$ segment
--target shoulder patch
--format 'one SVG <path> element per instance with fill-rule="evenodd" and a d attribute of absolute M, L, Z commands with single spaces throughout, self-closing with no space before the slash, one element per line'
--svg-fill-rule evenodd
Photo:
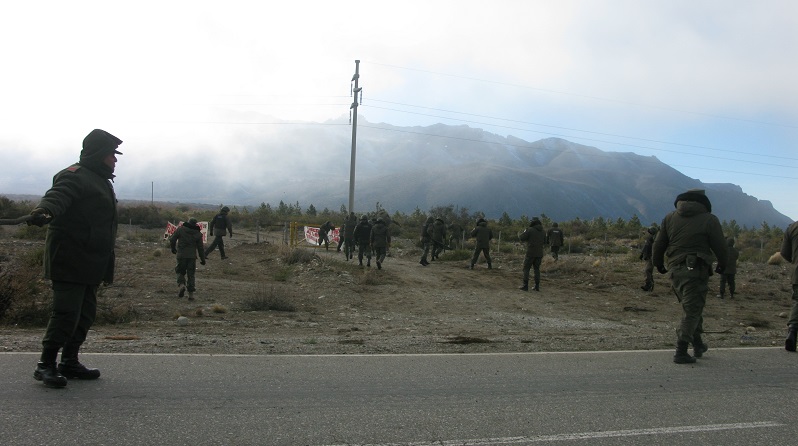
<path fill-rule="evenodd" d="M 82 166 L 78 165 L 80 164 L 76 164 L 64 169 L 66 170 L 73 173 L 80 169 Z"/>

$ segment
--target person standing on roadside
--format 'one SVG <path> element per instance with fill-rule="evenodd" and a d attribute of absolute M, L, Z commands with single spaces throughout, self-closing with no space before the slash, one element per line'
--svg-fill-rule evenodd
<path fill-rule="evenodd" d="M 718 297 L 722 299 L 724 298 L 726 286 L 728 283 L 729 295 L 730 299 L 733 299 L 735 294 L 736 286 L 735 280 L 736 276 L 737 263 L 739 258 L 739 251 L 734 247 L 735 241 L 733 237 L 729 237 L 727 240 L 728 259 L 725 268 L 721 274 L 719 274 L 720 278 L 719 287 L 719 293 Z"/>
<path fill-rule="evenodd" d="M 478 260 L 480 253 L 484 254 L 488 266 L 488 270 L 492 268 L 491 258 L 489 253 L 490 247 L 490 241 L 493 237 L 492 230 L 487 225 L 487 221 L 483 218 L 479 218 L 475 227 L 471 232 L 470 235 L 476 239 L 475 248 L 469 268 L 473 269 Z"/>
<path fill-rule="evenodd" d="M 523 283 L 519 290 L 528 291 L 530 269 L 534 268 L 534 291 L 540 291 L 539 287 L 540 281 L 540 268 L 542 261 L 545 236 L 541 222 L 538 217 L 533 217 L 528 228 L 519 235 L 519 240 L 523 241 L 527 243 L 527 249 L 523 266 Z"/>
<path fill-rule="evenodd" d="M 433 245 L 432 254 L 432 260 L 436 260 L 446 247 L 446 227 L 445 223 L 443 219 L 439 217 L 435 219 L 433 223 L 432 228 L 431 240 Z"/>
<path fill-rule="evenodd" d="M 345 221 L 342 230 L 343 234 L 340 236 L 343 241 L 343 248 L 347 261 L 353 258 L 354 249 L 355 247 L 354 236 L 354 232 L 358 222 L 354 212 L 350 212 L 349 216 Z M 339 248 L 341 246 L 339 242 Z"/>
<path fill-rule="evenodd" d="M 359 266 L 363 266 L 363 260 L 364 254 L 367 258 L 367 267 L 370 267 L 371 253 L 370 237 L 371 237 L 372 226 L 369 222 L 367 215 L 362 215 L 360 221 L 355 228 L 354 234 L 354 238 L 358 246 L 358 252 Z"/>
<path fill-rule="evenodd" d="M 785 349 L 792 352 L 796 352 L 796 340 L 798 329 L 798 221 L 791 224 L 784 233 L 780 254 L 786 261 L 792 264 L 791 278 L 792 290 L 792 306 L 788 323 L 788 334 L 785 340 Z"/>
<path fill-rule="evenodd" d="M 419 263 L 424 266 L 430 265 L 427 259 L 430 250 L 431 240 L 431 232 L 434 219 L 433 217 L 428 217 L 426 221 L 422 226 L 420 238 L 422 246 L 423 252 L 421 259 Z"/>
<path fill-rule="evenodd" d="M 653 245 L 657 231 L 656 226 L 650 226 L 646 232 L 646 239 L 640 255 L 640 259 L 646 262 L 644 269 L 645 281 L 644 285 L 640 288 L 644 291 L 653 291 L 654 287 L 654 280 L 653 275 L 654 267 L 652 259 L 652 253 Z"/>
<path fill-rule="evenodd" d="M 92 380 L 100 377 L 100 370 L 82 365 L 78 358 L 79 351 L 96 317 L 98 291 L 100 284 L 111 285 L 114 279 L 115 257 L 114 246 L 118 225 L 117 202 L 112 182 L 118 155 L 123 154 L 117 150 L 122 141 L 104 130 L 94 129 L 84 139 L 79 162 L 55 174 L 52 186 L 33 210 L 28 224 L 39 226 L 49 224 L 44 247 L 44 277 L 52 281 L 52 312 L 42 342 L 42 352 L 32 377 L 48 387 L 61 388 L 67 386 L 67 379 L 81 379 Z M 59 349 L 61 353 L 60 363 L 56 364 Z"/>
<path fill-rule="evenodd" d="M 224 237 L 226 231 L 232 239 L 233 235 L 232 225 L 228 215 L 230 210 L 228 206 L 223 206 L 220 211 L 209 224 L 209 235 L 215 238 L 209 247 L 205 251 L 205 257 L 207 260 L 209 254 L 218 246 L 222 261 L 228 258 L 225 253 L 223 237 Z"/>
<path fill-rule="evenodd" d="M 174 233 L 170 238 L 171 253 L 176 254 L 176 263 L 175 271 L 177 276 L 178 292 L 178 297 L 183 297 L 188 289 L 188 301 L 194 301 L 196 260 L 198 254 L 202 265 L 206 264 L 204 252 L 203 239 L 200 226 L 195 218 L 190 218 L 188 222 L 183 223 Z"/>
<path fill-rule="evenodd" d="M 389 229 L 382 217 L 378 217 L 375 224 L 372 228 L 370 235 L 370 243 L 375 252 L 377 269 L 382 269 L 382 263 L 384 262 L 387 252 L 388 247 L 390 246 L 391 240 Z"/>
<path fill-rule="evenodd" d="M 555 261 L 557 262 L 560 248 L 564 243 L 564 235 L 562 230 L 558 228 L 558 223 L 554 222 L 552 226 L 548 231 L 546 235 L 546 243 L 550 244 L 551 253 Z"/>
<path fill-rule="evenodd" d="M 718 262 L 715 272 L 722 273 L 725 268 L 728 257 L 727 248 L 721 225 L 717 217 L 711 213 L 711 204 L 704 190 L 692 189 L 677 196 L 674 205 L 676 209 L 664 217 L 653 247 L 653 263 L 659 273 L 664 274 L 670 271 L 673 290 L 682 306 L 683 314 L 677 334 L 676 352 L 673 359 L 677 364 L 694 363 L 708 350 L 708 346 L 702 341 L 703 325 L 703 310 L 705 305 L 709 278 L 712 273 L 713 253 Z M 689 344 L 693 345 L 694 356 L 690 356 L 687 351 Z M 668 259 L 668 269 L 664 264 L 665 255 Z"/>

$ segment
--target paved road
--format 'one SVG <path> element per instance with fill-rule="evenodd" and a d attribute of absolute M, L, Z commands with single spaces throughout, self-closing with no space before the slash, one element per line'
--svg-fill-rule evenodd
<path fill-rule="evenodd" d="M 591 445 L 771 445 L 792 444 L 798 433 L 798 356 L 777 348 L 711 350 L 697 365 L 673 365 L 670 351 L 467 355 L 273 356 L 140 355 L 84 354 L 84 362 L 102 368 L 103 378 L 93 382 L 71 381 L 66 389 L 48 389 L 31 378 L 37 355 L 20 353 L 0 353 L 0 445 L 56 444 L 62 445 L 214 445 L 218 444 L 309 445 L 514 445 L 537 444 Z"/>

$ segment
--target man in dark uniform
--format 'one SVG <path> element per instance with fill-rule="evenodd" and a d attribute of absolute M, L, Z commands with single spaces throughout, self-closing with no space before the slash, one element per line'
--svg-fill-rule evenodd
<path fill-rule="evenodd" d="M 426 266 L 430 263 L 427 260 L 428 255 L 430 250 L 432 226 L 434 221 L 434 217 L 428 217 L 426 221 L 423 225 L 421 231 L 420 240 L 422 245 L 423 253 L 421 259 L 419 263 L 424 266 Z"/>
<path fill-rule="evenodd" d="M 676 210 L 668 214 L 663 220 L 653 246 L 653 264 L 662 275 L 670 270 L 673 289 L 683 309 L 683 316 L 677 334 L 677 346 L 673 361 L 680 364 L 693 363 L 709 349 L 700 337 L 703 330 L 703 310 L 705 305 L 709 278 L 712 273 L 713 253 L 719 263 L 715 272 L 722 273 L 726 266 L 728 255 L 721 225 L 717 217 L 711 213 L 711 203 L 703 190 L 694 189 L 678 195 L 674 203 Z M 692 342 L 695 358 L 687 352 L 688 347 Z M 664 257 L 668 256 L 668 269 L 664 264 Z"/>
<path fill-rule="evenodd" d="M 389 229 L 382 217 L 378 217 L 375 224 L 372 228 L 370 235 L 370 243 L 375 252 L 377 269 L 381 269 L 386 256 L 388 247 L 390 246 L 391 240 Z"/>
<path fill-rule="evenodd" d="M 432 260 L 436 260 L 446 247 L 445 243 L 446 237 L 446 226 L 444 220 L 439 217 L 433 223 L 431 230 L 431 240 L 433 245 L 432 250 Z"/>
<path fill-rule="evenodd" d="M 233 235 L 232 225 L 228 215 L 230 210 L 228 206 L 223 206 L 220 211 L 209 224 L 209 235 L 214 237 L 214 240 L 211 244 L 205 251 L 205 259 L 218 246 L 222 261 L 223 260 L 228 258 L 225 253 L 223 237 L 225 236 L 225 232 L 228 232 L 231 239 Z"/>
<path fill-rule="evenodd" d="M 49 387 L 58 388 L 67 386 L 67 379 L 98 379 L 101 371 L 85 367 L 78 359 L 78 353 L 96 316 L 98 289 L 101 283 L 109 284 L 113 282 L 115 261 L 114 246 L 117 230 L 117 202 L 112 183 L 120 140 L 106 131 L 95 129 L 85 137 L 79 161 L 55 175 L 51 189 L 47 191 L 31 214 L 30 224 L 41 226 L 49 223 L 45 242 L 44 265 L 45 278 L 52 280 L 53 298 L 52 313 L 42 341 L 42 352 L 33 377 Z M 58 350 L 62 350 L 60 363 L 56 365 Z"/>
<path fill-rule="evenodd" d="M 546 241 L 550 246 L 552 255 L 555 261 L 558 260 L 558 255 L 560 247 L 564 244 L 564 236 L 562 230 L 558 228 L 558 223 L 554 222 L 553 227 L 549 229 L 546 235 Z"/>
<path fill-rule="evenodd" d="M 327 251 L 329 248 L 329 239 L 328 232 L 335 230 L 335 226 L 330 221 L 326 221 L 319 229 L 318 245 L 321 246 L 323 242 Z"/>
<path fill-rule="evenodd" d="M 647 234 L 645 242 L 640 255 L 640 259 L 646 262 L 644 269 L 645 279 L 645 284 L 640 288 L 644 291 L 653 291 L 654 287 L 654 282 L 653 273 L 654 267 L 652 259 L 652 253 L 653 245 L 657 231 L 656 226 L 650 226 L 646 232 Z"/>
<path fill-rule="evenodd" d="M 350 212 L 348 218 L 346 219 L 342 228 L 342 234 L 344 253 L 346 257 L 347 261 L 353 258 L 354 248 L 355 248 L 354 235 L 354 231 L 358 223 L 357 218 L 354 212 Z M 339 249 L 341 245 L 339 242 Z"/>
<path fill-rule="evenodd" d="M 492 230 L 487 225 L 487 221 L 483 218 L 478 218 L 476 226 L 471 232 L 470 235 L 476 239 L 475 244 L 475 249 L 471 261 L 470 268 L 473 269 L 479 257 L 480 253 L 484 254 L 488 266 L 488 270 L 492 268 L 491 258 L 489 253 L 490 247 L 490 241 L 493 237 Z"/>
<path fill-rule="evenodd" d="M 534 267 L 534 290 L 539 292 L 540 274 L 540 266 L 542 262 L 544 241 L 545 237 L 541 222 L 537 217 L 533 217 L 528 228 L 524 232 L 519 235 L 519 240 L 523 241 L 527 243 L 527 249 L 523 266 L 523 284 L 519 289 L 523 291 L 528 291 L 529 277 L 530 269 Z"/>
<path fill-rule="evenodd" d="M 201 265 L 205 265 L 205 260 L 201 230 L 195 218 L 190 218 L 188 222 L 183 223 L 170 238 L 171 253 L 176 254 L 176 259 L 177 263 L 175 269 L 177 275 L 178 293 L 178 297 L 183 297 L 187 288 L 189 301 L 195 300 L 193 294 L 196 289 L 195 284 L 196 258 L 199 255 Z"/>
<path fill-rule="evenodd" d="M 354 238 L 358 245 L 358 253 L 359 265 L 363 267 L 363 258 L 365 253 L 367 259 L 367 266 L 370 267 L 371 253 L 370 239 L 371 235 L 372 225 L 369 223 L 367 215 L 363 215 L 360 220 L 360 223 L 355 227 Z"/>
<path fill-rule="evenodd" d="M 453 249 L 462 249 L 463 243 L 462 239 L 464 230 L 463 226 L 456 222 L 452 222 L 447 228 L 450 235 L 449 238 L 449 246 Z"/>
<path fill-rule="evenodd" d="M 784 233 L 780 254 L 784 259 L 792 264 L 791 280 L 792 288 L 792 307 L 788 323 L 788 334 L 785 343 L 785 349 L 792 352 L 796 352 L 796 340 L 798 329 L 798 221 L 791 224 Z"/>
<path fill-rule="evenodd" d="M 723 299 L 724 298 L 726 286 L 728 285 L 730 299 L 733 299 L 736 291 L 736 276 L 737 264 L 739 257 L 739 251 L 734 247 L 735 241 L 733 237 L 728 237 L 727 242 L 728 258 L 726 263 L 726 267 L 720 275 L 719 292 L 719 298 Z"/>

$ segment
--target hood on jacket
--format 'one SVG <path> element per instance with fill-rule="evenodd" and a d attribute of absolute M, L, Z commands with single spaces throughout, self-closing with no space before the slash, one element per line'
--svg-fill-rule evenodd
<path fill-rule="evenodd" d="M 676 207 L 678 214 L 683 216 L 688 217 L 704 213 L 708 213 L 709 211 L 705 205 L 696 201 L 678 201 Z"/>

